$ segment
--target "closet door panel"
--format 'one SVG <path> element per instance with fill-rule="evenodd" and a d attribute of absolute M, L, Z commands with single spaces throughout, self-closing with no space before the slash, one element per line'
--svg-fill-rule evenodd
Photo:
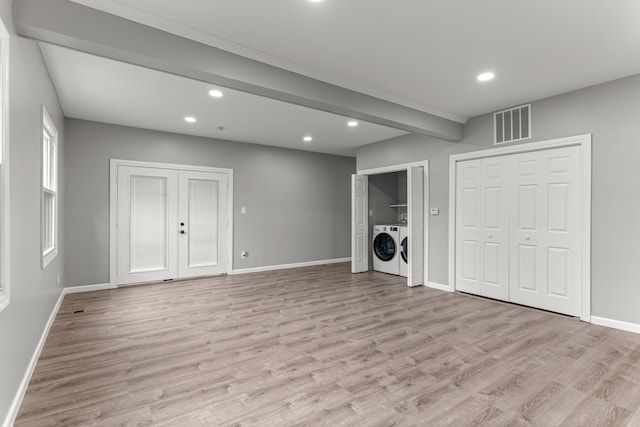
<path fill-rule="evenodd" d="M 458 290 L 475 294 L 481 294 L 482 267 L 481 252 L 481 227 L 482 213 L 481 208 L 482 204 L 481 193 L 481 163 L 478 159 L 459 163 L 456 170 L 457 176 L 456 207 L 456 285 Z"/>
<path fill-rule="evenodd" d="M 543 182 L 546 192 L 546 215 L 547 219 L 545 256 L 546 260 L 546 269 L 545 286 L 543 296 L 543 308 L 556 312 L 572 315 L 580 316 L 581 304 L 581 286 L 582 280 L 580 258 L 581 236 L 580 232 L 581 226 L 580 199 L 581 189 L 580 175 L 580 151 L 578 147 L 567 147 L 543 152 L 543 161 L 546 167 L 546 173 L 543 178 Z"/>
<path fill-rule="evenodd" d="M 468 161 L 459 163 L 456 171 L 458 184 L 456 217 L 457 231 L 456 236 L 457 289 L 466 292 L 501 300 L 509 300 L 508 273 L 508 241 L 509 237 L 507 193 L 505 189 L 505 176 L 509 174 L 510 167 L 503 157 Z"/>
<path fill-rule="evenodd" d="M 541 151 L 511 155 L 514 168 L 514 176 L 510 194 L 511 217 L 510 222 L 511 227 L 510 254 L 510 301 L 525 305 L 542 308 L 542 288 L 544 272 L 544 258 L 542 253 L 544 246 L 544 232 L 546 220 L 544 213 L 544 202 L 542 182 L 543 166 L 541 158 Z"/>
<path fill-rule="evenodd" d="M 481 233 L 481 251 L 482 266 L 481 295 L 507 301 L 509 297 L 508 275 L 509 269 L 509 258 L 508 254 L 509 228 L 508 204 L 506 186 L 507 178 L 510 173 L 510 166 L 509 159 L 503 156 L 481 160 L 482 174 L 481 187 L 482 197 Z"/>

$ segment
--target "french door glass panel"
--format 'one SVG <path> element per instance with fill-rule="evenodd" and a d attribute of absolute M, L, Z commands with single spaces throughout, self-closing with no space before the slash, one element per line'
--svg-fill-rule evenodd
<path fill-rule="evenodd" d="M 131 190 L 131 221 L 130 244 L 131 248 L 130 259 L 130 273 L 160 270 L 168 268 L 168 232 L 167 179 L 163 177 L 131 176 L 130 180 Z"/>
<path fill-rule="evenodd" d="M 220 224 L 219 219 L 220 215 L 219 202 L 219 181 L 189 180 L 188 188 L 189 193 L 188 228 L 187 236 L 188 244 L 187 267 L 193 267 L 219 264 L 219 232 Z"/>

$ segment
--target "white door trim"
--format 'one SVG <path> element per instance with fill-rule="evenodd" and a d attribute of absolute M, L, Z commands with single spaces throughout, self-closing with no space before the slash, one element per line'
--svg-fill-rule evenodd
<path fill-rule="evenodd" d="M 582 195 L 581 193 L 582 209 L 582 273 L 583 281 L 582 286 L 581 321 L 591 322 L 591 196 L 591 134 L 584 134 L 575 136 L 537 142 L 463 153 L 450 156 L 449 173 L 449 254 L 448 291 L 455 292 L 455 220 L 456 198 L 456 163 L 460 161 L 542 150 L 579 145 L 581 153 L 580 159 L 581 165 Z"/>
<path fill-rule="evenodd" d="M 110 252 L 109 262 L 110 266 L 110 288 L 117 288 L 117 265 L 118 261 L 117 242 L 117 167 L 122 166 L 145 167 L 151 168 L 203 172 L 225 173 L 228 177 L 228 227 L 226 247 L 229 254 L 227 264 L 226 273 L 231 275 L 233 262 L 233 169 L 196 166 L 188 165 L 150 162 L 115 159 L 110 159 L 110 201 L 109 205 L 110 209 L 109 222 L 110 244 L 109 242 Z"/>
<path fill-rule="evenodd" d="M 356 174 L 363 175 L 374 175 L 395 172 L 407 171 L 407 176 L 410 177 L 410 168 L 416 166 L 422 166 L 424 169 L 424 205 L 423 209 L 424 223 L 424 245 L 423 278 L 422 285 L 431 287 L 428 277 L 429 264 L 428 260 L 429 252 L 429 204 L 429 160 L 414 162 L 387 166 L 376 168 L 357 170 Z"/>

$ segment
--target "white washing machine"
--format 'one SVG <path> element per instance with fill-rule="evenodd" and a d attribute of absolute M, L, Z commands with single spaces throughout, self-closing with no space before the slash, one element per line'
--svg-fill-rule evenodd
<path fill-rule="evenodd" d="M 373 232 L 373 266 L 374 270 L 390 274 L 399 275 L 400 262 L 399 264 L 400 254 L 399 227 L 396 225 L 374 225 Z"/>
<path fill-rule="evenodd" d="M 400 255 L 399 260 L 399 275 L 404 277 L 408 277 L 408 237 L 407 226 L 399 226 Z"/>

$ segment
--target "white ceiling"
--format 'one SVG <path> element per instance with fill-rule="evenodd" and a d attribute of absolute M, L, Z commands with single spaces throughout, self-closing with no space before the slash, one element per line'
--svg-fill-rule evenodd
<path fill-rule="evenodd" d="M 356 128 L 347 126 L 348 118 L 283 102 L 215 86 L 201 82 L 47 44 L 40 43 L 41 49 L 64 111 L 67 117 L 170 132 L 342 155 L 353 156 L 358 146 L 406 134 L 399 130 L 360 121 Z M 223 90 L 223 98 L 213 98 L 207 93 L 212 89 Z M 183 121 L 186 116 L 194 117 L 198 120 L 192 124 Z M 302 138 L 308 134 L 314 140 L 306 144 Z"/>
<path fill-rule="evenodd" d="M 317 4 L 306 0 L 180 0 L 72 0 L 79 3 L 315 78 L 461 122 L 480 114 L 619 78 L 640 72 L 640 1 L 636 0 L 395 0 L 325 0 Z M 109 83 L 96 79 L 110 90 L 79 88 L 80 82 L 61 75 L 74 65 L 66 63 L 74 54 L 46 48 L 47 58 L 66 113 L 72 116 L 86 115 L 86 108 L 96 103 L 94 120 L 107 121 L 108 114 L 137 99 L 131 93 L 139 85 L 132 83 L 119 104 L 115 94 L 128 78 L 143 71 L 109 65 L 120 70 Z M 229 117 L 227 139 L 235 127 L 251 122 L 255 133 L 269 135 L 262 140 L 244 139 L 251 142 L 274 143 L 267 140 L 292 138 L 298 143 L 301 129 L 296 128 L 291 136 L 279 133 L 288 121 L 274 112 L 265 122 L 257 123 L 259 116 Z M 182 103 L 185 108 L 197 104 L 201 84 L 178 82 L 176 77 L 163 94 L 155 93 L 152 87 L 144 88 L 152 99 L 168 109 L 171 103 Z M 371 125 L 371 135 L 344 143 L 350 148 L 377 140 L 402 133 Z M 338 131 L 325 113 L 309 114 L 306 123 L 328 132 Z M 488 69 L 497 73 L 493 81 L 482 83 L 476 82 L 476 75 Z M 193 99 L 174 97 L 182 85 L 193 86 Z M 82 59 L 79 53 L 72 61 L 85 67 L 99 67 L 95 59 Z M 150 111 L 147 119 L 153 121 L 156 111 Z M 146 119 L 138 107 L 136 114 Z M 308 148 L 321 152 L 325 148 Z"/>

